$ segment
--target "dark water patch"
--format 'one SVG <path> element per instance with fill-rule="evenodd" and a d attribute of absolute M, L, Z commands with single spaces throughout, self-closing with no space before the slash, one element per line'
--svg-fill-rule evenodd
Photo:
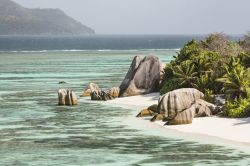
<path fill-rule="evenodd" d="M 157 49 L 174 48 L 172 49 L 181 48 L 184 44 L 184 43 L 193 38 L 201 38 L 201 36 L 191 36 L 169 35 L 138 35 L 140 36 L 132 35 L 94 35 L 96 36 L 74 37 L 33 37 L 29 36 L 25 37 L 11 37 L 6 36 L 0 37 L 0 51 L 32 51 L 55 50 L 69 50 L 67 51 L 74 50 L 130 50 L 137 49 L 135 50 L 142 49 Z"/>

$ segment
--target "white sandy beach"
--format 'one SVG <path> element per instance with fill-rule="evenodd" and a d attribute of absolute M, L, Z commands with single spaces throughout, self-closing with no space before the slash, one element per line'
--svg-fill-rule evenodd
<path fill-rule="evenodd" d="M 196 134 L 208 136 L 215 137 L 231 141 L 242 143 L 250 143 L 250 118 L 235 119 L 227 118 L 222 118 L 214 116 L 213 117 L 209 117 L 195 118 L 194 119 L 192 124 L 182 125 L 164 126 L 167 129 L 169 129 L 185 133 Z M 122 105 L 130 107 L 146 108 L 151 105 L 153 104 L 157 104 L 159 96 L 159 93 L 152 93 L 152 94 L 136 96 L 120 98 L 110 101 L 107 102 L 118 105 Z M 165 122 L 154 122 L 156 123 L 163 126 L 164 123 Z M 139 112 L 141 110 L 138 110 L 138 114 Z M 149 121 L 148 123 L 153 123 Z M 143 118 L 140 119 L 144 120 Z"/>

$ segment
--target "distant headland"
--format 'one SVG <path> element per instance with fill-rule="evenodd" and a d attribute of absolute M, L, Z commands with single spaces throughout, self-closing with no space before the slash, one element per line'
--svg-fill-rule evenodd
<path fill-rule="evenodd" d="M 0 0 L 0 35 L 64 35 L 68 36 L 81 35 L 90 35 L 95 33 L 94 30 L 88 27 L 68 16 L 62 11 L 58 9 L 33 9 L 25 8 L 14 2 L 10 0 Z"/>

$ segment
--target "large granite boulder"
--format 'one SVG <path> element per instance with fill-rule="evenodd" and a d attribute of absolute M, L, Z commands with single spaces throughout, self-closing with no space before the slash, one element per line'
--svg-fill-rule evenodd
<path fill-rule="evenodd" d="M 207 102 L 201 99 L 197 99 L 194 104 L 192 104 L 190 108 L 183 110 L 185 111 L 178 112 L 176 116 L 174 118 L 167 120 L 169 121 L 165 124 L 168 125 L 173 125 L 188 124 L 192 123 L 193 118 L 198 117 L 204 117 L 211 116 L 217 113 L 217 107 L 213 104 Z"/>
<path fill-rule="evenodd" d="M 195 89 L 191 88 L 184 88 L 182 89 L 178 89 L 170 92 L 160 97 L 157 110 L 157 113 L 164 116 L 163 120 L 168 122 L 165 124 L 170 125 L 188 124 L 192 123 L 193 118 L 196 117 L 200 117 L 209 116 L 213 115 L 217 113 L 217 107 L 213 104 L 207 102 L 201 99 L 205 96 L 204 95 L 203 93 Z M 151 121 L 154 121 L 158 119 L 162 119 L 157 117 L 152 118 Z"/>
<path fill-rule="evenodd" d="M 68 106 L 77 105 L 78 103 L 77 97 L 75 93 L 71 90 L 59 89 L 58 94 L 58 105 L 66 105 Z"/>
<path fill-rule="evenodd" d="M 98 85 L 94 83 L 90 83 L 85 89 L 83 92 L 82 96 L 85 97 L 86 96 L 90 96 L 91 93 L 95 91 L 100 91 L 100 89 Z"/>
<path fill-rule="evenodd" d="M 159 89 L 159 85 L 161 81 L 161 76 L 163 72 L 164 66 L 164 64 L 160 61 L 158 57 L 151 55 L 143 58 L 140 56 L 136 56 L 133 60 L 131 65 L 123 81 L 120 86 L 120 91 L 119 96 L 122 97 L 138 95 L 145 94 L 158 91 Z"/>
<path fill-rule="evenodd" d="M 167 123 L 164 125 L 176 125 L 187 124 L 191 124 L 194 117 L 195 112 L 192 110 L 187 109 L 183 111 L 177 113 L 175 117 L 172 119 L 167 120 Z M 165 118 L 164 120 L 166 120 Z"/>
<path fill-rule="evenodd" d="M 188 108 L 189 108 L 197 101 L 195 100 L 202 99 L 204 96 L 205 95 L 201 92 L 193 88 L 181 88 L 183 89 L 178 89 L 167 93 L 159 98 L 158 103 L 157 113 L 164 115 L 167 118 L 172 119 L 176 116 L 178 112 L 181 112 Z"/>

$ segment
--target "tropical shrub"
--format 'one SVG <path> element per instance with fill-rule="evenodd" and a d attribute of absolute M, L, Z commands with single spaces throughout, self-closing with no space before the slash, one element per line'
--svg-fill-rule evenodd
<path fill-rule="evenodd" d="M 205 89 L 204 97 L 204 101 L 205 100 L 208 102 L 213 103 L 214 99 L 213 101 L 213 91 L 209 89 Z"/>
<path fill-rule="evenodd" d="M 226 105 L 224 107 L 225 113 L 224 111 L 225 115 L 226 116 L 233 118 L 238 118 L 249 117 L 250 115 L 250 101 L 249 99 L 245 99 L 241 98 L 240 99 L 236 100 L 238 99 L 232 100 L 227 100 Z"/>
<path fill-rule="evenodd" d="M 250 52 L 242 52 L 239 56 L 241 63 L 244 67 L 249 68 L 250 66 Z"/>
<path fill-rule="evenodd" d="M 227 97 L 228 100 L 232 100 L 242 98 L 247 98 L 248 96 L 247 92 L 249 88 L 250 84 L 250 70 L 239 64 L 239 61 L 238 61 L 233 58 L 230 66 L 227 66 L 225 67 L 227 72 L 223 78 L 220 78 L 217 80 L 223 83 L 223 89 L 222 89 L 225 93 Z"/>
<path fill-rule="evenodd" d="M 198 74 L 195 70 L 195 66 L 188 60 L 181 63 L 182 64 L 173 67 L 173 70 L 174 80 L 178 82 L 180 87 L 185 87 L 187 88 L 192 87 L 192 82 L 197 78 L 197 74 Z"/>
<path fill-rule="evenodd" d="M 186 44 L 180 52 L 180 54 L 179 52 L 175 58 L 175 60 L 171 62 L 173 66 L 174 65 L 178 65 L 182 62 L 188 60 L 192 59 L 190 58 L 196 56 L 198 56 L 200 54 L 200 50 L 199 45 L 194 39 L 192 40 Z"/>

